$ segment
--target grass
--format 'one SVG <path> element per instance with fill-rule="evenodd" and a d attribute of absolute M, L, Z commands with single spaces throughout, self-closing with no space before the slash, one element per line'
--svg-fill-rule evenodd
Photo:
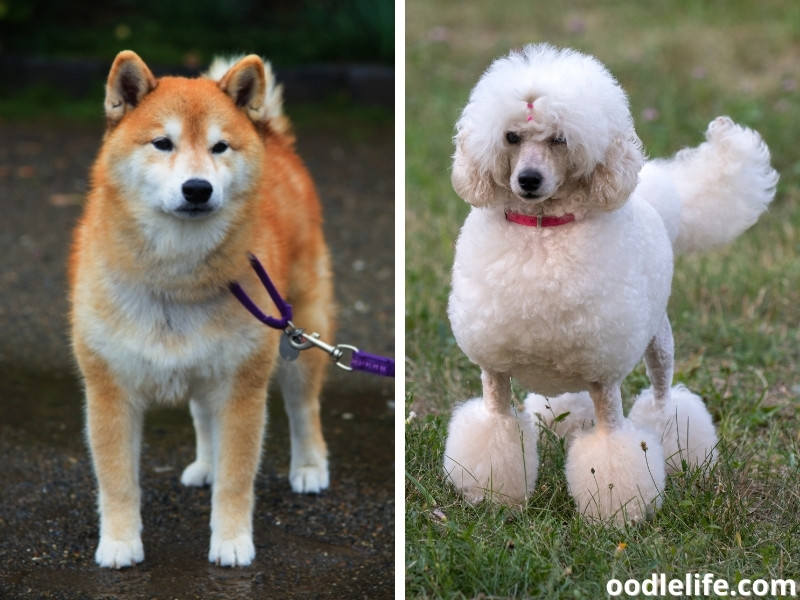
<path fill-rule="evenodd" d="M 703 2 L 684 0 L 504 4 L 481 1 L 465 3 L 406 2 L 406 298 L 407 414 L 414 413 L 406 428 L 406 595 L 425 598 L 524 597 L 604 597 L 608 578 L 646 580 L 654 571 L 681 578 L 686 573 L 709 571 L 733 584 L 743 578 L 800 578 L 800 469 L 797 407 L 800 402 L 800 162 L 794 133 L 800 118 L 800 64 L 795 57 L 800 6 L 790 0 Z M 669 479 L 662 508 L 652 521 L 626 531 L 590 524 L 577 517 L 563 477 L 564 444 L 547 430 L 540 437 L 540 481 L 526 508 L 516 511 L 490 504 L 473 507 L 462 501 L 444 481 L 441 465 L 448 413 L 453 404 L 480 395 L 479 371 L 456 346 L 445 314 L 454 241 L 469 207 L 453 193 L 449 179 L 453 126 L 473 84 L 492 59 L 517 46 L 544 40 L 590 52 L 607 64 L 629 93 L 637 130 L 651 156 L 661 156 L 699 142 L 707 122 L 720 113 L 759 130 L 770 146 L 781 180 L 773 206 L 757 225 L 729 247 L 710 254 L 679 257 L 669 309 L 676 340 L 676 379 L 704 397 L 719 429 L 721 460 L 707 478 L 691 471 Z M 622 393 L 627 400 L 648 384 L 641 364 L 627 379 Z"/>

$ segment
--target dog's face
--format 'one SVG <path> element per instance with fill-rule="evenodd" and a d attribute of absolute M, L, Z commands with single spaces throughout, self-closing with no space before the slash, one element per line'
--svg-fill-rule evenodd
<path fill-rule="evenodd" d="M 108 124 L 103 159 L 121 211 L 136 223 L 148 237 L 165 241 L 171 236 L 176 243 L 190 242 L 189 238 L 213 231 L 221 234 L 250 196 L 263 162 L 263 143 L 247 111 L 263 96 L 264 69 L 257 57 L 243 59 L 218 83 L 208 79 L 163 78 L 156 80 L 139 57 L 132 53 L 121 53 L 112 67 L 107 88 L 106 109 Z"/>
<path fill-rule="evenodd" d="M 508 128 L 503 134 L 503 144 L 507 162 L 508 178 L 507 182 L 497 182 L 501 185 L 507 185 L 511 192 L 530 205 L 542 202 L 554 196 L 565 183 L 569 173 L 567 147 L 567 141 L 562 133 L 554 133 L 544 128 L 529 124 Z"/>
<path fill-rule="evenodd" d="M 635 133 L 625 93 L 606 69 L 594 58 L 569 50 L 559 50 L 544 44 L 525 48 L 495 61 L 476 84 L 457 124 L 456 143 L 451 180 L 456 191 L 463 199 L 477 207 L 502 205 L 508 208 L 534 213 L 557 214 L 579 210 L 611 210 L 624 204 L 635 187 L 643 159 L 640 143 Z"/>

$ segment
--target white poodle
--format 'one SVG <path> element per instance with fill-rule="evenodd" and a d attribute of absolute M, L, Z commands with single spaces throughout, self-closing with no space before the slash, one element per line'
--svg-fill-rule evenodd
<path fill-rule="evenodd" d="M 618 522 L 641 520 L 660 504 L 666 473 L 686 465 L 707 466 L 716 460 L 717 435 L 702 400 L 682 386 L 673 387 L 673 338 L 666 310 L 670 292 L 674 253 L 701 250 L 728 242 L 754 223 L 773 198 L 778 175 L 770 166 L 769 150 L 757 133 L 720 116 L 709 124 L 706 142 L 666 160 L 645 161 L 624 91 L 605 67 L 592 57 L 544 44 L 530 45 L 494 62 L 476 85 L 456 127 L 452 183 L 457 193 L 473 206 L 457 242 L 448 314 L 458 345 L 482 370 L 483 396 L 456 407 L 450 423 L 444 462 L 445 474 L 468 501 L 478 502 L 487 494 L 504 503 L 522 503 L 535 486 L 538 467 L 536 414 L 565 434 L 572 429 L 566 465 L 568 487 L 583 515 Z M 652 387 L 638 397 L 628 419 L 623 414 L 620 384 L 643 356 Z M 538 394 L 527 397 L 525 411 L 518 411 L 510 393 L 512 377 Z"/>

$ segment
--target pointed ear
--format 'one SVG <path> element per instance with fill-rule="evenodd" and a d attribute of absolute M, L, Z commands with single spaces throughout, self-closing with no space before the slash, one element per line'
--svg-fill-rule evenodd
<path fill-rule="evenodd" d="M 244 111 L 251 120 L 258 122 L 266 120 L 265 107 L 265 100 L 267 85 L 267 80 L 264 65 L 260 57 L 252 54 L 243 58 L 231 67 L 219 81 L 219 88 L 233 100 L 237 107 Z"/>
<path fill-rule="evenodd" d="M 638 175 L 644 162 L 641 143 L 634 132 L 629 135 L 617 137 L 607 151 L 602 164 L 598 164 L 590 175 L 589 192 L 589 200 L 604 210 L 611 211 L 623 205 L 628 199 L 638 184 Z"/>
<path fill-rule="evenodd" d="M 138 105 L 142 98 L 156 87 L 157 82 L 151 71 L 136 53 L 127 50 L 119 53 L 116 57 L 109 73 L 106 88 L 106 96 L 104 106 L 107 119 L 110 125 L 116 125 L 125 114 L 133 109 Z"/>
<path fill-rule="evenodd" d="M 476 207 L 485 206 L 491 203 L 495 196 L 494 182 L 491 173 L 487 170 L 482 168 L 466 151 L 464 141 L 468 134 L 466 130 L 461 129 L 456 136 L 456 148 L 454 156 L 451 177 L 451 182 L 455 191 L 463 200 Z"/>

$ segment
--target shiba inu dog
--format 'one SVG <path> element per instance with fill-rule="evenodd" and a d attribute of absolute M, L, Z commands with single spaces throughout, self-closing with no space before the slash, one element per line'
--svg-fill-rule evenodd
<path fill-rule="evenodd" d="M 227 566 L 249 565 L 256 555 L 252 538 L 253 488 L 265 425 L 267 385 L 273 373 L 278 379 L 290 421 L 291 439 L 290 485 L 296 493 L 317 493 L 329 486 L 327 452 L 320 425 L 319 395 L 327 365 L 324 353 L 308 352 L 292 363 L 278 358 L 280 332 L 259 325 L 229 292 L 228 283 L 238 281 L 261 307 L 273 306 L 248 265 L 248 251 L 257 256 L 284 297 L 293 305 L 295 321 L 327 338 L 333 334 L 332 287 L 328 250 L 322 234 L 321 211 L 311 178 L 294 151 L 289 122 L 281 111 L 281 93 L 267 64 L 255 55 L 215 65 L 208 77 L 193 79 L 155 76 L 137 54 L 125 50 L 116 57 L 108 77 L 105 104 L 107 129 L 91 175 L 91 187 L 84 213 L 76 228 L 70 261 L 71 330 L 74 352 L 85 380 L 87 433 L 99 489 L 100 537 L 95 558 L 101 567 L 126 567 L 142 561 L 139 472 L 143 414 L 149 403 L 188 401 L 197 434 L 196 460 L 184 469 L 180 480 L 187 486 L 212 485 L 210 562 Z"/>

